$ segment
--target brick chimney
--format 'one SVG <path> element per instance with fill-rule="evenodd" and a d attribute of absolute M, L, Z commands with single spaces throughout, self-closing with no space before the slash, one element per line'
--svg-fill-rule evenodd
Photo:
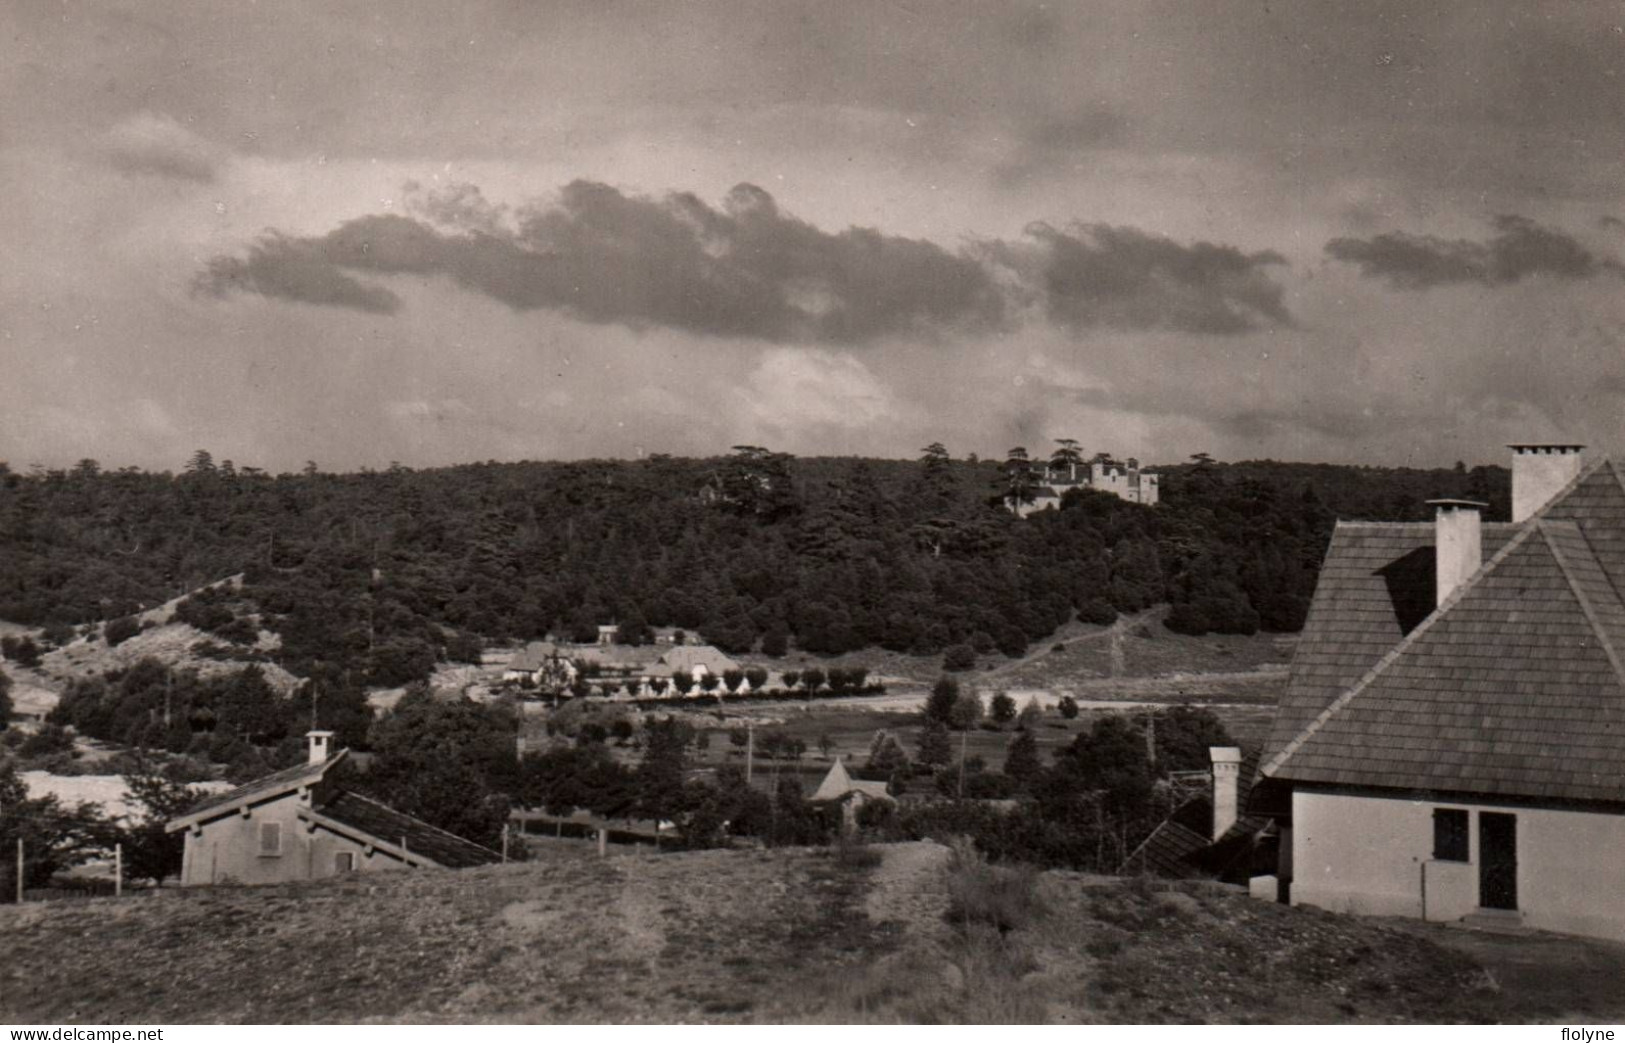
<path fill-rule="evenodd" d="M 1482 564 L 1481 511 L 1488 505 L 1470 500 L 1441 499 L 1427 502 L 1436 509 L 1436 568 L 1435 572 L 1436 606 L 1443 603 L 1452 592 L 1476 572 Z"/>
<path fill-rule="evenodd" d="M 308 764 L 313 765 L 319 765 L 324 763 L 328 760 L 330 743 L 335 732 L 324 730 L 312 730 L 307 733 L 308 747 Z"/>
<path fill-rule="evenodd" d="M 1512 522 L 1523 522 L 1549 502 L 1580 473 L 1583 465 L 1582 451 L 1585 447 L 1579 444 L 1524 443 L 1508 445 L 1512 452 Z"/>
<path fill-rule="evenodd" d="M 1213 809 L 1212 840 L 1216 842 L 1237 821 L 1239 813 L 1238 800 L 1239 778 L 1242 757 L 1241 750 L 1236 747 L 1209 747 L 1213 781 L 1212 803 Z"/>

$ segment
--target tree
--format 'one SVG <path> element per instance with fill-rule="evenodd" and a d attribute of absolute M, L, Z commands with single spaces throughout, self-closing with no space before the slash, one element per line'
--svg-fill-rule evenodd
<path fill-rule="evenodd" d="M 950 713 L 949 723 L 955 730 L 964 731 L 974 727 L 982 718 L 984 710 L 980 696 L 973 692 L 964 692 L 957 698 Z"/>
<path fill-rule="evenodd" d="M 1002 725 L 1015 719 L 1017 711 L 1015 700 L 1005 692 L 1001 691 L 995 694 L 990 703 L 990 712 L 993 720 Z"/>
<path fill-rule="evenodd" d="M 206 795 L 203 791 L 179 781 L 166 773 L 162 765 L 144 750 L 137 749 L 132 756 L 133 763 L 123 776 L 132 803 L 141 809 L 141 816 L 122 830 L 121 840 L 124 846 L 124 865 L 129 878 L 150 880 L 157 885 L 181 873 L 184 850 L 184 836 L 166 832 L 167 823 L 201 801 Z"/>
<path fill-rule="evenodd" d="M 1022 707 L 1015 720 L 1016 729 L 1022 731 L 1031 730 L 1037 727 L 1043 716 L 1043 710 L 1035 699 L 1031 699 Z"/>
<path fill-rule="evenodd" d="M 920 737 L 917 758 L 921 765 L 932 770 L 938 770 L 949 764 L 952 759 L 951 741 L 947 725 L 941 720 L 929 717 Z"/>
<path fill-rule="evenodd" d="M 1030 730 L 1025 730 L 1017 734 L 1008 747 L 1003 770 L 1004 774 L 1016 779 L 1025 785 L 1038 775 L 1043 769 L 1039 756 L 1036 733 Z"/>
<path fill-rule="evenodd" d="M 865 777 L 880 780 L 889 780 L 897 773 L 909 768 L 909 760 L 906 753 L 894 735 L 883 730 L 877 732 L 872 742 L 867 762 L 863 770 Z"/>
<path fill-rule="evenodd" d="M 685 669 L 678 669 L 672 673 L 672 683 L 680 695 L 687 696 L 695 686 L 695 680 L 691 672 Z"/>
<path fill-rule="evenodd" d="M 0 731 L 6 730 L 13 710 L 13 703 L 10 695 L 12 684 L 10 677 L 4 671 L 0 669 Z"/>
<path fill-rule="evenodd" d="M 787 689 L 794 689 L 800 681 L 802 677 L 801 672 L 794 670 L 782 671 L 781 678 L 783 686 Z"/>
<path fill-rule="evenodd" d="M 757 666 L 745 668 L 744 677 L 752 692 L 758 692 L 766 687 L 769 675 L 767 669 Z"/>
<path fill-rule="evenodd" d="M 1080 708 L 1075 698 L 1070 695 L 1065 695 L 1058 701 L 1058 708 L 1061 715 L 1064 719 L 1071 720 L 1075 719 L 1079 716 Z"/>
<path fill-rule="evenodd" d="M 814 667 L 806 670 L 802 673 L 801 680 L 809 696 L 816 694 L 817 690 L 825 683 L 826 675 L 822 669 Z"/>
<path fill-rule="evenodd" d="M 1069 438 L 1056 439 L 1057 447 L 1051 452 L 1050 467 L 1056 471 L 1071 474 L 1074 468 L 1081 466 L 1084 460 L 1083 453 L 1077 440 Z"/>
<path fill-rule="evenodd" d="M 730 694 L 737 693 L 745 679 L 745 672 L 738 668 L 728 668 L 723 671 L 722 678 L 723 683 Z"/>
<path fill-rule="evenodd" d="M 28 636 L 17 637 L 8 636 L 0 639 L 0 655 L 27 668 L 34 668 L 40 664 L 41 653 L 36 643 Z"/>
<path fill-rule="evenodd" d="M 960 695 L 959 685 L 951 677 L 939 677 L 921 710 L 927 721 L 935 721 L 946 725 L 952 719 L 952 710 Z"/>
<path fill-rule="evenodd" d="M 1005 486 L 1004 499 L 1013 510 L 1034 501 L 1038 485 L 1033 466 L 1026 449 L 1018 446 L 1009 450 L 1003 469 Z"/>
<path fill-rule="evenodd" d="M 0 850 L 13 857 L 0 858 L 0 903 L 13 901 L 17 892 L 15 855 L 19 838 L 24 844 L 24 886 L 43 886 L 58 872 L 110 851 L 116 838 L 116 830 L 103 814 L 99 805 L 82 803 L 69 808 L 53 796 L 29 799 L 27 787 L 10 760 L 0 760 Z"/>
<path fill-rule="evenodd" d="M 949 671 L 960 672 L 972 669 L 976 666 L 977 657 L 975 649 L 970 644 L 953 644 L 945 650 L 943 658 L 943 668 Z"/>
<path fill-rule="evenodd" d="M 397 810 L 488 847 L 497 844 L 520 780 L 513 736 L 518 726 L 511 712 L 497 705 L 483 706 L 465 697 L 450 700 L 432 697 L 424 687 L 408 691 L 373 731 L 375 759 L 369 772 L 355 783 Z"/>

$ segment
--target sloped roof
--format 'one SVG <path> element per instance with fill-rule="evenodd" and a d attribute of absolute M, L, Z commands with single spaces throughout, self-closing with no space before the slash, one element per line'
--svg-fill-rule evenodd
<path fill-rule="evenodd" d="M 1605 461 L 1588 469 L 1517 532 L 1474 577 L 1314 716 L 1265 764 L 1265 775 L 1294 781 L 1582 801 L 1625 801 L 1625 606 L 1618 583 L 1625 574 L 1625 488 L 1616 469 Z"/>
<path fill-rule="evenodd" d="M 301 816 L 334 825 L 384 847 L 401 850 L 448 868 L 461 868 L 498 862 L 502 859 L 498 853 L 391 808 L 372 799 L 350 791 L 343 791 L 311 811 L 301 810 Z"/>
<path fill-rule="evenodd" d="M 872 799 L 891 801 L 895 800 L 888 791 L 887 782 L 852 779 L 840 758 L 837 758 L 827 774 L 810 798 L 811 802 L 839 801 L 856 792 Z"/>
<path fill-rule="evenodd" d="M 671 647 L 660 656 L 659 661 L 673 670 L 684 669 L 691 670 L 698 666 L 703 666 L 712 673 L 719 674 L 726 670 L 738 668 L 738 663 L 712 645 L 684 645 Z"/>
<path fill-rule="evenodd" d="M 1279 752 L 1343 692 L 1355 683 L 1435 608 L 1435 524 L 1429 523 L 1338 522 L 1330 542 L 1284 692 L 1264 748 L 1267 756 Z M 1482 553 L 1487 557 L 1504 545 L 1518 527 L 1504 523 L 1489 523 L 1482 526 Z"/>
<path fill-rule="evenodd" d="M 547 660 L 557 657 L 560 653 L 557 645 L 549 641 L 535 641 L 529 643 L 509 661 L 507 669 L 512 670 L 534 671 L 541 669 Z"/>
<path fill-rule="evenodd" d="M 303 763 L 266 775 L 200 803 L 182 815 L 170 820 L 166 829 L 173 832 L 199 821 L 213 818 L 242 806 L 261 802 L 287 792 L 319 783 L 325 775 L 348 755 L 349 750 L 341 750 L 321 764 Z"/>

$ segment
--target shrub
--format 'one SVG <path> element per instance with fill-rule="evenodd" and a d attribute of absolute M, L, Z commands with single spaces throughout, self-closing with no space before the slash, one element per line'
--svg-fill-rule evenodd
<path fill-rule="evenodd" d="M 974 648 L 967 644 L 956 644 L 948 647 L 944 652 L 943 665 L 945 670 L 956 672 L 973 669 L 976 663 L 976 653 Z"/>
<path fill-rule="evenodd" d="M 103 635 L 108 646 L 114 647 L 135 636 L 142 630 L 136 618 L 132 616 L 126 616 L 109 621 L 104 628 Z"/>
<path fill-rule="evenodd" d="M 1058 704 L 1058 708 L 1063 718 L 1070 720 L 1075 719 L 1079 716 L 1079 707 L 1077 702 L 1074 697 L 1068 695 L 1062 697 Z"/>
<path fill-rule="evenodd" d="M 1029 923 L 1041 909 L 1036 891 L 1037 875 L 1030 867 L 991 865 L 968 838 L 958 837 L 952 843 L 949 875 L 950 919 L 963 928 L 978 925 L 991 926 L 1002 933 L 1021 928 Z"/>

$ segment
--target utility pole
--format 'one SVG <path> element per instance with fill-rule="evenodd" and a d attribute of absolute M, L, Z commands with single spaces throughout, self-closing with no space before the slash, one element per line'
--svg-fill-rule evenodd
<path fill-rule="evenodd" d="M 747 756 L 746 777 L 747 785 L 751 783 L 753 772 L 754 730 L 754 719 L 747 718 Z"/>
<path fill-rule="evenodd" d="M 24 840 L 20 835 L 17 839 L 16 872 L 16 902 L 20 905 L 24 900 L 24 870 L 25 866 L 24 851 Z"/>
<path fill-rule="evenodd" d="M 501 854 L 503 863 L 508 862 L 509 844 L 509 825 L 505 823 L 502 830 L 502 836 L 501 841 L 502 845 Z"/>
<path fill-rule="evenodd" d="M 122 892 L 123 870 L 122 843 L 115 843 L 115 897 L 122 897 Z"/>
<path fill-rule="evenodd" d="M 165 698 L 164 709 L 164 723 L 167 736 L 171 723 L 171 706 L 173 682 L 173 668 L 171 664 L 166 670 Z"/>
<path fill-rule="evenodd" d="M 968 738 L 968 728 L 962 732 L 961 753 L 959 767 L 958 790 L 958 798 L 963 800 L 964 789 L 966 753 Z"/>

